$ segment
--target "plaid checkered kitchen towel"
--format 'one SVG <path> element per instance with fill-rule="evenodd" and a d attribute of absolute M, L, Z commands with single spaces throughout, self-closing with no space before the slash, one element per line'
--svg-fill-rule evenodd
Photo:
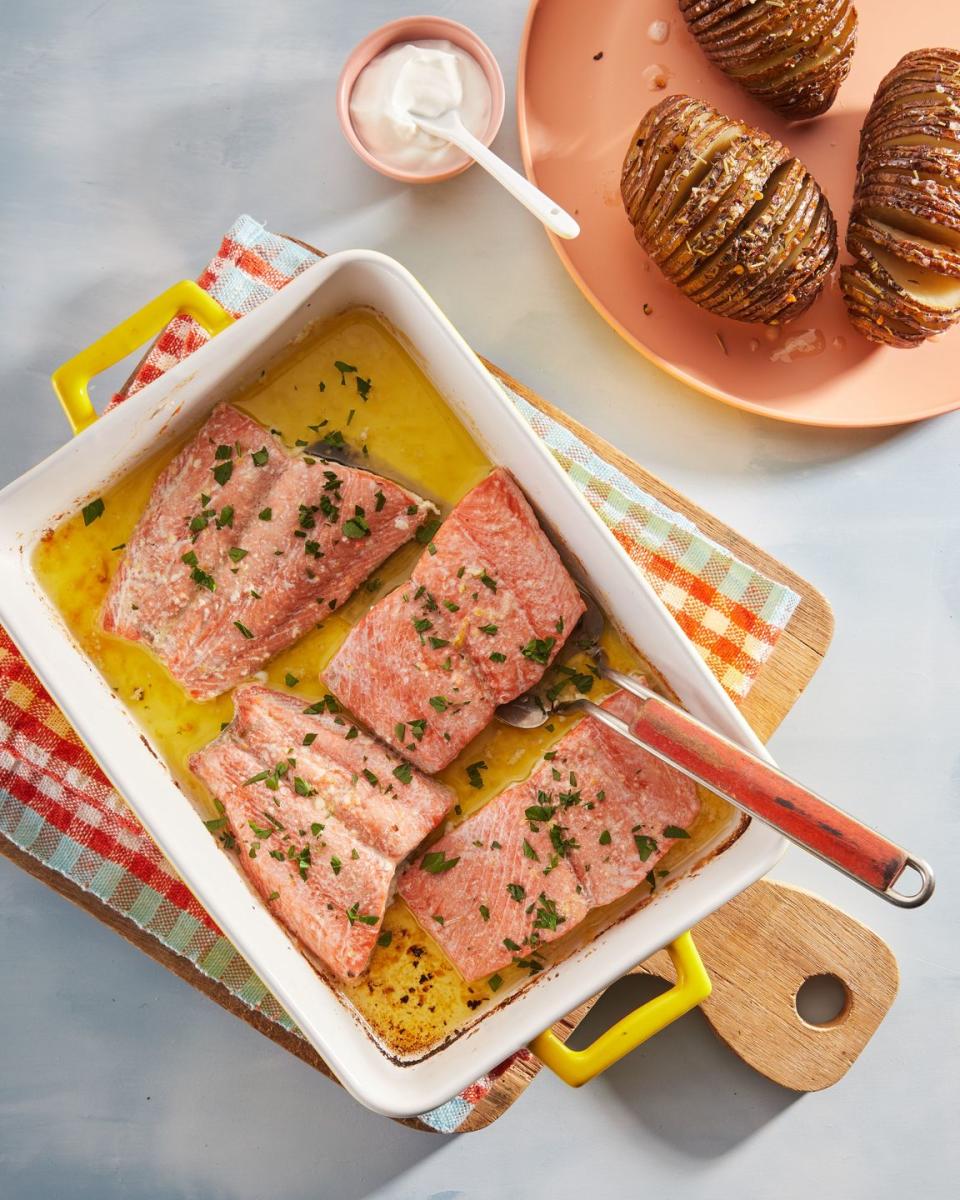
<path fill-rule="evenodd" d="M 8 638 L 0 628 L 0 834 L 132 920 L 280 1026 L 295 1029 L 289 1017 L 184 886 L 118 796 Z M 734 559 L 687 520 L 648 495 L 572 435 L 519 396 L 511 398 L 646 576 L 726 689 L 736 699 L 743 699 L 798 603 L 799 596 Z M 199 283 L 240 318 L 317 260 L 311 252 L 244 216 L 231 228 Z M 124 391 L 113 399 L 111 408 L 204 343 L 207 335 L 188 317 L 177 317 L 161 335 Z M 421 1119 L 440 1133 L 459 1129 L 508 1063 Z"/>

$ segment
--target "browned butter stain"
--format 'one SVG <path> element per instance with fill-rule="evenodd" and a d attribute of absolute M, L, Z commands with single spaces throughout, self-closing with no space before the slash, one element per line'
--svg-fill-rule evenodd
<path fill-rule="evenodd" d="M 230 400 L 281 435 L 290 448 L 336 431 L 375 469 L 395 475 L 446 511 L 490 470 L 490 464 L 399 339 L 377 315 L 365 310 L 352 310 L 318 326 L 276 360 L 253 385 Z M 102 633 L 98 616 L 109 583 L 160 471 L 183 443 L 168 446 L 104 494 L 105 514 L 86 528 L 79 513 L 45 534 L 33 554 L 37 576 L 78 642 L 143 728 L 148 744 L 167 762 L 178 785 L 194 800 L 203 819 L 215 814 L 210 797 L 186 767 L 189 755 L 213 738 L 233 715 L 230 695 L 200 704 L 188 698 L 148 650 Z M 385 916 L 391 944 L 376 949 L 367 975 L 350 985 L 338 985 L 341 994 L 391 1053 L 401 1058 L 423 1056 L 515 991 L 528 977 L 524 968 L 504 969 L 502 986 L 494 995 L 486 981 L 466 983 L 399 898 Z M 544 752 L 569 728 L 574 718 L 556 718 L 547 729 L 520 731 L 493 723 L 439 776 L 456 791 L 459 811 L 451 814 L 451 823 L 464 819 L 511 783 L 523 779 Z M 408 577 L 422 547 L 411 545 L 397 552 L 344 607 L 267 666 L 268 684 L 303 696 L 306 704 L 324 694 L 321 673 L 351 628 L 374 601 Z M 733 823 L 729 806 L 702 791 L 702 811 L 688 841 L 676 845 L 658 867 L 672 873 L 703 858 L 704 848 Z M 594 912 L 577 928 L 545 949 L 546 969 L 642 903 L 650 893 L 646 883 L 616 903 Z M 641 671 L 656 681 L 656 672 L 609 626 L 603 640 L 613 665 L 625 671 Z M 465 768 L 479 761 L 488 764 L 475 788 Z M 357 367 L 342 373 L 334 363 Z M 610 689 L 598 683 L 595 698 Z"/>

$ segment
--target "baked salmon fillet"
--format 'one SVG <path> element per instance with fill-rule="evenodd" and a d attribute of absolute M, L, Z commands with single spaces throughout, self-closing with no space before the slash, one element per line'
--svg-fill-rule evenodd
<path fill-rule="evenodd" d="M 562 738 L 526 781 L 512 786 L 417 857 L 399 877 L 398 891 L 420 923 L 433 937 L 467 981 L 483 978 L 514 962 L 538 971 L 539 948 L 574 928 L 591 909 L 621 897 L 644 880 L 675 841 L 684 837 L 700 810 L 695 784 L 597 721 L 587 716 Z M 603 706 L 627 721 L 637 718 L 643 701 L 618 691 Z"/>
<path fill-rule="evenodd" d="M 419 561 L 408 584 L 378 601 L 352 630 L 324 673 L 327 683 L 346 706 L 422 769 L 433 772 L 444 768 L 491 719 L 495 708 L 536 684 L 556 656 L 585 608 L 576 586 L 516 483 L 505 469 L 497 469 L 458 502 Z"/>
<path fill-rule="evenodd" d="M 306 949 L 341 979 L 355 978 L 367 967 L 388 902 L 397 866 L 442 819 L 455 799 L 451 789 L 425 776 L 341 716 L 331 698 L 305 708 L 301 699 L 253 685 L 236 690 L 236 718 L 218 738 L 193 756 L 189 764 L 214 797 L 239 854 L 238 863 L 277 918 Z"/>
<path fill-rule="evenodd" d="M 291 453 L 265 428 L 228 405 L 222 405 L 159 478 L 105 600 L 101 623 L 107 632 L 147 643 L 186 690 L 200 701 L 216 696 L 256 671 L 343 603 L 388 556 L 413 537 L 432 507 L 407 490 L 370 472 Z"/>
<path fill-rule="evenodd" d="M 397 865 L 439 824 L 456 800 L 451 788 L 416 771 L 406 761 L 337 712 L 330 712 L 331 700 L 305 707 L 301 698 L 256 685 L 246 685 L 235 690 L 234 735 L 264 762 L 270 764 L 295 757 L 297 774 L 315 789 L 329 810 L 360 839 Z"/>

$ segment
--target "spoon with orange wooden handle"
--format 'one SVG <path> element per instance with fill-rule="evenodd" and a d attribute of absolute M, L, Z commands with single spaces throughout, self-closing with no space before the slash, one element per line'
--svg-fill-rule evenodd
<path fill-rule="evenodd" d="M 516 727 L 533 728 L 543 724 L 559 711 L 581 710 L 745 812 L 775 828 L 795 844 L 893 903 L 904 908 L 918 907 L 928 900 L 934 891 L 934 874 L 927 864 L 758 757 L 701 722 L 638 679 L 609 667 L 599 640 L 604 618 L 592 597 L 581 587 L 587 608 L 570 642 L 590 655 L 596 674 L 644 701 L 635 720 L 630 724 L 583 696 L 562 702 L 553 694 L 530 691 L 495 710 L 499 720 Z M 895 885 L 907 868 L 919 875 L 919 889 L 909 895 L 895 890 Z"/>

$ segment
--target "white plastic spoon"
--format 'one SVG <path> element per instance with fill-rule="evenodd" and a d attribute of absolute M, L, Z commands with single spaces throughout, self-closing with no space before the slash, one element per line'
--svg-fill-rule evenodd
<path fill-rule="evenodd" d="M 574 218 L 490 150 L 465 127 L 455 109 L 451 109 L 439 116 L 433 117 L 411 111 L 409 115 L 426 132 L 441 138 L 457 146 L 469 155 L 547 227 L 552 232 L 564 239 L 576 238 L 580 232 L 580 227 Z"/>

